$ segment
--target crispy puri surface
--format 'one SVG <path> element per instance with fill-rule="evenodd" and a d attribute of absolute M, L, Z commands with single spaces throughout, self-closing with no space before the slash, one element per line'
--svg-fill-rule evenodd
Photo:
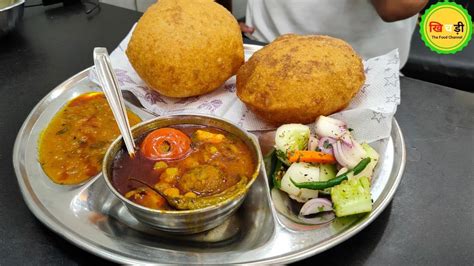
<path fill-rule="evenodd" d="M 346 107 L 365 81 L 365 77 L 361 60 L 349 44 L 341 40 L 327 36 L 311 35 L 300 35 L 288 34 L 280 37 L 270 44 L 255 53 L 245 65 L 241 67 L 237 74 L 237 95 L 250 109 L 262 118 L 274 124 L 292 123 L 311 123 L 320 115 L 328 115 Z"/>
<path fill-rule="evenodd" d="M 243 62 L 244 58 L 242 37 L 237 21 L 226 9 L 210 0 L 161 0 L 146 11 L 139 21 L 133 33 L 126 53 L 132 65 L 142 79 L 151 87 L 164 95 L 172 97 L 185 97 L 203 94 L 211 91 L 217 88 L 231 76 L 235 74 Z"/>

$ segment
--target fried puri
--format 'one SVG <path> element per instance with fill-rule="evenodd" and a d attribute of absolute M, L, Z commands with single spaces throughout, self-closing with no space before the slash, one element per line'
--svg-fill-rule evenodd
<path fill-rule="evenodd" d="M 138 74 L 150 87 L 166 96 L 173 97 L 186 97 L 204 94 L 214 90 L 224 83 L 228 78 L 235 74 L 244 61 L 243 43 L 240 29 L 236 20 L 225 8 L 211 0 L 161 0 L 149 8 L 140 19 L 133 33 L 126 52 L 130 62 Z"/>
<path fill-rule="evenodd" d="M 237 74 L 237 95 L 246 105 L 250 109 L 261 118 L 273 124 L 278 125 L 286 123 L 311 123 L 320 115 L 328 115 L 345 108 L 363 85 L 365 78 L 362 61 L 349 44 L 341 40 L 327 36 L 286 34 L 280 37 L 254 54 L 240 69 Z"/>

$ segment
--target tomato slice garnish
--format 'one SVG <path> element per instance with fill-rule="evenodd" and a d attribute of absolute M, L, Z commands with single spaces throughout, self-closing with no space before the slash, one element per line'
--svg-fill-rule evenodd
<path fill-rule="evenodd" d="M 146 136 L 141 145 L 141 151 L 144 156 L 151 160 L 174 160 L 179 159 L 187 155 L 191 148 L 191 140 L 186 134 L 179 130 L 172 128 L 161 128 L 151 132 Z"/>

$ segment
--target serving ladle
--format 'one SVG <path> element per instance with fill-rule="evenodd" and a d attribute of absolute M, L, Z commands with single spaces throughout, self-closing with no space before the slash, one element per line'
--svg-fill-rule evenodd
<path fill-rule="evenodd" d="M 116 121 L 124 141 L 127 150 L 130 157 L 134 157 L 136 149 L 135 143 L 131 131 L 122 93 L 119 87 L 117 78 L 112 68 L 108 52 L 106 48 L 100 47 L 95 47 L 93 54 L 96 74 Z"/>

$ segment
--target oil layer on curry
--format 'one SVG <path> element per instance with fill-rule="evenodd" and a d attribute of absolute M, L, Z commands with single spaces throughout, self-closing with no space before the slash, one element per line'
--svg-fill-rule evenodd
<path fill-rule="evenodd" d="M 128 156 L 127 152 L 123 149 L 117 153 L 112 166 L 112 183 L 117 191 L 133 202 L 148 208 L 163 210 L 188 210 L 202 208 L 216 204 L 234 196 L 244 189 L 255 170 L 255 161 L 248 146 L 239 138 L 232 134 L 216 128 L 194 125 L 179 125 L 173 127 L 161 128 L 145 134 L 137 139 L 139 150 L 133 158 Z"/>

